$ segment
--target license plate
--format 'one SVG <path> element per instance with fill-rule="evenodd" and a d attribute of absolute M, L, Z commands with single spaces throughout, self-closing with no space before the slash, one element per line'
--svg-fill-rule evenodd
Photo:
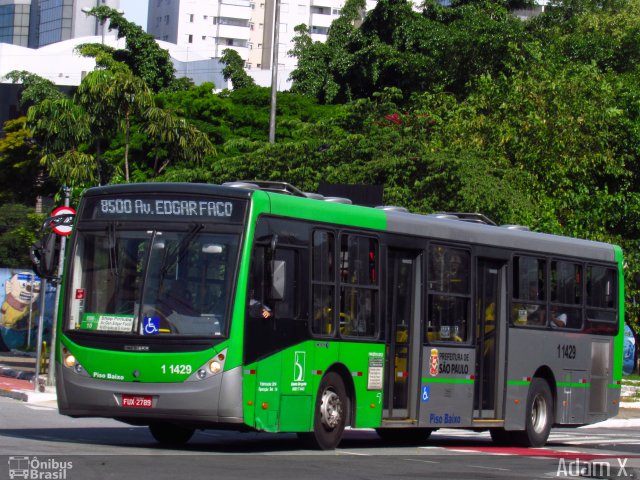
<path fill-rule="evenodd" d="M 152 408 L 153 406 L 152 396 L 148 395 L 138 395 L 122 394 L 122 407 L 139 408 Z"/>

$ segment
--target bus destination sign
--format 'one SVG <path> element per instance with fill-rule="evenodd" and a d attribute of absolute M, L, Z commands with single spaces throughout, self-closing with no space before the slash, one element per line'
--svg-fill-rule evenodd
<path fill-rule="evenodd" d="M 245 201 L 225 198 L 197 197 L 178 198 L 171 196 L 162 198 L 154 197 L 120 197 L 90 199 L 91 203 L 85 209 L 85 219 L 106 219 L 141 220 L 148 219 L 169 221 L 190 219 L 199 220 L 213 220 L 234 223 L 242 221 L 246 203 Z"/>

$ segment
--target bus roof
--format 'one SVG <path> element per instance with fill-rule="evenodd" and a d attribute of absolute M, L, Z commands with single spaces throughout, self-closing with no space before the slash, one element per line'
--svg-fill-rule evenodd
<path fill-rule="evenodd" d="M 324 201 L 311 195 L 305 196 L 282 193 L 267 189 L 244 188 L 240 185 L 233 186 L 193 183 L 166 183 L 165 182 L 111 185 L 91 188 L 85 192 L 85 196 L 93 196 L 109 194 L 146 193 L 164 192 L 186 194 L 211 194 L 248 199 L 257 194 L 258 198 L 264 195 L 268 198 L 272 213 L 284 216 L 297 217 L 324 222 L 335 222 L 347 226 L 370 228 L 403 234 L 438 239 L 445 241 L 463 241 L 479 245 L 496 246 L 516 251 L 520 250 L 534 252 L 592 259 L 598 261 L 615 262 L 615 246 L 606 243 L 484 224 L 452 218 L 445 215 L 427 215 L 404 212 L 398 209 L 381 209 Z"/>

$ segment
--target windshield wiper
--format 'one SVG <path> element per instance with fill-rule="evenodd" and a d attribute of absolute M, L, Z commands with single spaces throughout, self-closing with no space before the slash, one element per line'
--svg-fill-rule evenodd
<path fill-rule="evenodd" d="M 109 271 L 113 276 L 117 277 L 119 276 L 118 265 L 119 264 L 118 259 L 117 245 L 116 232 L 116 226 L 114 221 L 107 226 L 107 239 L 109 251 L 108 259 L 109 263 Z"/>
<path fill-rule="evenodd" d="M 161 270 L 161 277 L 164 278 L 166 274 L 175 264 L 179 263 L 186 254 L 188 249 L 198 233 L 204 228 L 204 224 L 195 224 L 183 238 L 178 245 L 166 253 Z"/>

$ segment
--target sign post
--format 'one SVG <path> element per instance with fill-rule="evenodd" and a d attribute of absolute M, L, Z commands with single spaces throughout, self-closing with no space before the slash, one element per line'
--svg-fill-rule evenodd
<path fill-rule="evenodd" d="M 55 366 L 56 344 L 56 336 L 61 287 L 61 282 L 57 281 L 56 292 L 52 323 L 51 342 L 49 352 L 49 365 L 47 377 L 47 385 L 51 386 L 55 384 Z M 66 241 L 66 237 L 71 233 L 72 229 L 70 225 L 63 224 L 54 226 L 53 231 L 61 236 L 60 243 L 58 270 L 58 278 L 62 277 L 63 273 Z M 59 207 L 53 211 L 53 216 L 62 215 L 72 215 L 76 213 L 74 209 L 69 207 L 70 189 L 64 185 L 63 189 L 64 199 L 64 207 Z"/>

